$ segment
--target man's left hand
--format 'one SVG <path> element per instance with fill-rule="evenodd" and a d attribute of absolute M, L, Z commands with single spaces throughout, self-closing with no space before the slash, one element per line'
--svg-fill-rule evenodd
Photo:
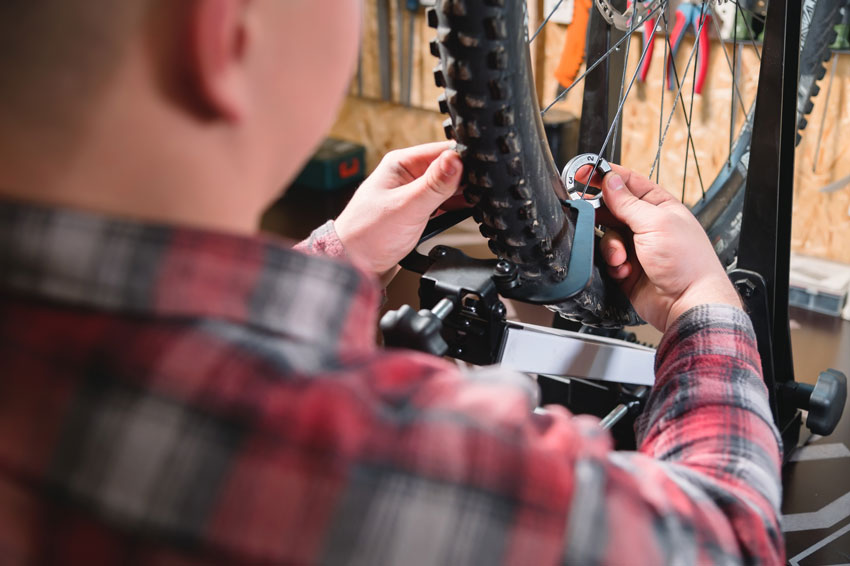
<path fill-rule="evenodd" d="M 334 223 L 337 234 L 351 259 L 360 266 L 379 275 L 385 283 L 397 272 L 398 264 L 416 245 L 430 217 L 447 200 L 458 193 L 462 170 L 461 160 L 449 143 L 441 142 L 392 151 L 385 156 L 371 176 L 366 179 Z"/>

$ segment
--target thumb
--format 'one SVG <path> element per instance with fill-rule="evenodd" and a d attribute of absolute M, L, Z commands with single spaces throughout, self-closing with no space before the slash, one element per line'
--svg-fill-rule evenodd
<path fill-rule="evenodd" d="M 603 193 L 603 201 L 612 214 L 619 220 L 624 223 L 634 232 L 639 232 L 638 228 L 654 213 L 654 206 L 637 198 L 631 191 L 620 175 L 613 172 L 605 176 L 602 189 Z"/>
<path fill-rule="evenodd" d="M 407 189 L 410 193 L 412 205 L 424 214 L 429 215 L 457 192 L 460 182 L 463 166 L 460 158 L 454 150 L 446 150 L 437 157 L 429 166 L 425 173 L 420 177 L 408 184 Z"/>

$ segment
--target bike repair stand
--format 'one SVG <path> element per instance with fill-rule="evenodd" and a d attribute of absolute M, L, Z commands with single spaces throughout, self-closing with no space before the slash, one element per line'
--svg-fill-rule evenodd
<path fill-rule="evenodd" d="M 789 326 L 789 278 L 795 146 L 797 131 L 797 90 L 801 11 L 801 0 L 773 0 L 767 14 L 749 163 L 736 268 L 729 275 L 742 297 L 755 329 L 764 376 L 775 421 L 782 435 L 786 457 L 797 447 L 802 421 L 801 410 L 807 410 L 806 426 L 814 433 L 826 436 L 833 431 L 842 414 L 846 399 L 846 377 L 838 370 L 828 369 L 820 374 L 814 386 L 795 382 Z"/>
<path fill-rule="evenodd" d="M 440 356 L 447 355 L 477 365 L 499 364 L 504 367 L 557 380 L 592 380 L 624 385 L 621 389 L 617 405 L 603 421 L 603 427 L 610 428 L 626 416 L 638 413 L 654 380 L 654 349 L 609 338 L 506 321 L 506 308 L 499 296 L 537 304 L 550 304 L 565 300 L 585 289 L 591 279 L 595 244 L 595 209 L 591 201 L 573 200 L 562 203 L 576 213 L 575 234 L 566 280 L 558 284 L 537 289 L 523 284 L 516 265 L 504 259 L 476 259 L 448 246 L 435 246 L 426 257 L 415 250 L 401 262 L 403 268 L 422 274 L 419 290 L 421 310 L 417 312 L 407 305 L 388 313 L 380 320 L 386 346 L 410 348 Z M 420 244 L 470 216 L 471 210 L 449 212 L 429 222 Z"/>
<path fill-rule="evenodd" d="M 422 309 L 418 313 L 408 306 L 386 314 L 380 323 L 388 346 L 416 348 L 437 355 L 448 355 L 479 365 L 495 363 L 532 374 L 633 384 L 638 387 L 624 388 L 620 404 L 602 420 L 607 427 L 631 413 L 639 411 L 648 387 L 654 383 L 654 350 L 625 342 L 586 334 L 507 322 L 499 295 L 533 303 L 557 303 L 583 290 L 589 281 L 593 259 L 593 208 L 588 202 L 570 201 L 563 203 L 577 212 L 576 229 L 567 279 L 555 289 L 528 289 L 520 283 L 517 266 L 505 260 L 478 260 L 446 246 L 435 247 L 427 257 L 415 251 L 402 262 L 402 267 L 423 274 L 419 290 Z M 798 443 L 803 410 L 808 410 L 806 425 L 815 434 L 830 435 L 840 419 L 846 399 L 846 376 L 834 369 L 823 371 L 813 386 L 794 381 L 788 313 L 789 273 L 799 43 L 801 0 L 776 0 L 768 11 L 749 164 L 747 180 L 737 267 L 729 273 L 753 322 L 774 419 L 782 435 L 786 458 Z M 471 215 L 470 211 L 446 214 L 429 223 L 422 242 Z"/>

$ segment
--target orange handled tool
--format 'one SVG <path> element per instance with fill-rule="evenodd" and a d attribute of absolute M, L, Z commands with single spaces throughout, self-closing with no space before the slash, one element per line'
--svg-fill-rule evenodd
<path fill-rule="evenodd" d="M 554 74 L 559 83 L 565 88 L 569 87 L 575 79 L 584 59 L 588 23 L 594 0 L 575 0 L 572 23 L 568 26 L 566 39 L 559 63 Z"/>

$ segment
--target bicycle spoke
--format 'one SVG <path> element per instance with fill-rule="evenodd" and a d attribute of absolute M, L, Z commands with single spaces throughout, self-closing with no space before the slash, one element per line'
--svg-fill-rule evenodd
<path fill-rule="evenodd" d="M 706 194 L 692 131 L 692 123 L 696 81 L 697 65 L 693 70 L 692 93 L 689 106 L 685 107 L 684 84 L 680 79 L 674 60 L 667 66 L 668 53 L 672 52 L 669 36 L 669 25 L 666 14 L 668 2 L 664 1 L 658 5 L 642 19 L 634 19 L 625 34 L 583 72 L 572 84 L 557 95 L 540 113 L 544 115 L 561 100 L 592 71 L 622 45 L 637 29 L 646 20 L 657 16 L 659 11 L 664 11 L 660 20 L 656 19 L 651 42 L 663 19 L 664 31 L 664 63 L 659 121 L 659 140 L 657 152 L 649 173 L 651 179 L 653 172 L 657 183 L 660 179 L 661 152 L 675 112 L 680 100 L 687 131 L 686 151 L 683 178 L 683 195 L 686 189 L 690 156 L 692 152 L 702 195 Z M 626 46 L 626 61 L 621 78 L 619 103 L 614 118 L 594 164 L 594 170 L 610 142 L 612 149 L 616 148 L 616 136 L 619 132 L 622 111 L 648 49 L 645 45 L 638 63 L 638 67 L 624 91 L 631 41 Z M 734 138 L 735 112 L 735 98 L 746 116 L 746 110 L 738 79 L 737 26 L 734 30 L 733 43 L 733 57 L 731 61 L 717 21 L 713 24 L 721 40 L 727 64 L 732 73 L 732 91 L 730 126 L 730 155 Z M 664 110 L 664 91 L 670 78 L 671 66 L 676 85 L 676 93 L 665 123 Z M 686 76 L 699 52 L 698 36 L 703 32 L 706 18 L 702 18 L 683 76 Z M 529 44 L 538 36 L 560 6 L 563 0 L 559 0 L 531 37 Z M 749 19 L 744 17 L 750 35 L 749 40 L 760 62 L 761 54 Z M 737 0 L 733 0 L 735 7 L 735 18 L 743 11 L 762 21 L 761 16 L 740 5 Z M 701 17 L 712 10 L 704 1 L 700 13 Z"/>
<path fill-rule="evenodd" d="M 559 0 L 556 4 L 540 25 L 532 36 L 528 41 L 529 46 L 540 33 L 545 26 L 555 14 L 560 6 L 564 0 Z"/>
<path fill-rule="evenodd" d="M 630 50 L 631 41 L 627 41 L 625 50 L 623 70 L 621 78 L 621 82 L 619 96 L 619 103 L 622 104 L 624 95 L 624 89 L 627 72 Z M 621 120 L 616 120 L 614 123 L 614 134 L 612 144 L 611 156 L 614 156 L 616 152 L 616 147 L 617 137 Z M 641 68 L 639 64 L 637 68 Z"/>
<path fill-rule="evenodd" d="M 541 115 L 545 115 L 553 106 L 559 102 L 593 70 L 613 52 L 618 49 L 621 44 L 632 35 L 639 25 L 648 19 L 652 18 L 654 14 L 667 5 L 666 0 L 654 8 L 645 18 L 637 20 L 621 39 L 620 39 L 601 56 L 578 77 L 572 84 L 559 94 L 558 94 L 554 100 L 541 111 Z"/>
<path fill-rule="evenodd" d="M 650 178 L 655 170 L 660 158 L 660 154 L 670 125 L 681 95 L 682 85 L 678 80 L 678 74 L 676 71 L 675 62 L 672 63 L 673 71 L 678 85 L 676 95 L 674 96 L 673 107 L 668 117 L 664 130 L 650 173 Z M 690 54 L 683 74 L 687 74 L 694 57 L 695 49 L 692 49 Z M 696 34 L 697 38 L 701 32 L 705 23 L 704 19 Z M 693 144 L 693 140 L 689 137 L 690 142 Z M 666 40 L 669 42 L 669 38 Z"/>
<path fill-rule="evenodd" d="M 693 115 L 693 108 L 695 96 L 695 90 L 697 79 L 698 64 L 695 64 L 693 69 L 692 90 L 687 122 L 688 136 L 689 140 L 692 139 L 691 132 L 691 126 Z M 689 144 L 686 144 L 686 152 L 684 165 L 682 189 L 682 201 L 684 203 L 687 178 L 689 149 Z M 706 4 L 706 0 L 703 0 L 700 10 L 700 20 L 704 21 Z M 697 34 L 694 39 L 696 53 L 694 57 L 699 58 L 699 34 Z M 698 165 L 696 165 L 703 198 L 705 195 L 705 191 Z M 693 147 L 694 158 L 695 164 L 697 161 L 696 148 Z"/>
<path fill-rule="evenodd" d="M 764 23 L 766 19 L 766 17 L 750 9 L 740 5 L 739 0 L 734 0 L 733 2 L 740 10 L 748 13 L 761 22 Z"/>
<path fill-rule="evenodd" d="M 619 102 L 613 121 L 612 125 L 609 129 L 605 139 L 601 148 L 598 152 L 591 171 L 591 176 L 598 166 L 600 160 L 610 140 L 625 103 L 637 77 L 640 73 L 640 69 L 647 54 L 650 43 L 648 41 L 643 49 L 634 73 L 631 78 L 628 86 L 623 97 Z M 660 22 L 656 19 L 652 34 L 654 36 Z M 584 187 L 581 198 L 584 198 L 589 182 Z"/>
<path fill-rule="evenodd" d="M 740 103 L 742 112 L 745 114 L 747 113 L 741 94 L 738 88 L 736 71 L 735 66 L 729 59 L 728 53 L 726 49 L 726 43 L 722 36 L 721 31 L 715 17 L 711 17 L 712 21 L 721 43 L 727 64 L 732 74 L 732 82 L 734 91 L 733 94 L 733 116 L 734 114 L 734 105 L 735 93 L 737 93 L 737 97 Z M 733 50 L 733 55 L 736 55 Z"/>
<path fill-rule="evenodd" d="M 730 112 L 729 149 L 727 160 L 727 167 L 731 169 L 732 164 L 731 160 L 735 125 L 735 99 L 737 91 L 737 52 L 738 48 L 737 41 L 737 24 L 733 26 L 733 47 L 732 70 L 732 86 Z M 736 24 L 738 15 L 740 10 L 736 2 L 733 22 Z M 718 34 L 722 41 L 722 34 L 718 33 Z"/>
<path fill-rule="evenodd" d="M 761 54 L 756 42 L 755 38 L 755 34 L 751 25 L 748 19 L 744 16 L 743 20 L 746 26 L 749 33 L 749 39 L 751 43 L 759 61 L 761 64 Z M 753 12 L 742 6 L 740 4 L 737 0 L 733 0 L 736 6 L 742 10 L 749 12 L 760 19 L 760 21 L 765 21 L 763 19 Z"/>
<path fill-rule="evenodd" d="M 688 133 L 688 143 L 693 150 L 695 157 L 695 162 L 701 187 L 705 193 L 702 183 L 701 170 L 696 155 L 696 150 L 691 131 L 691 121 L 684 107 L 685 102 L 681 91 L 685 83 L 680 81 L 674 57 L 670 57 L 670 61 L 674 79 L 678 90 L 674 100 L 674 105 L 663 134 L 659 143 L 659 153 L 657 154 L 650 173 L 650 178 L 654 170 L 660 163 L 660 151 L 666 137 L 666 132 L 669 127 L 674 112 L 679 100 L 682 102 L 682 110 Z M 696 49 L 692 49 L 683 76 L 687 74 L 692 59 Z M 670 46 L 669 35 L 665 37 L 666 46 L 672 54 L 672 44 Z M 702 30 L 705 20 L 694 37 L 698 37 Z M 663 95 L 663 89 L 666 85 L 666 81 L 662 86 L 662 97 Z M 665 25 L 667 25 L 665 12 Z M 665 68 L 666 70 L 667 64 L 665 59 Z"/>
<path fill-rule="evenodd" d="M 665 36 L 664 47 L 662 81 L 660 92 L 660 100 L 659 123 L 658 134 L 659 144 L 661 143 L 664 111 L 664 93 L 668 78 L 668 64 L 667 66 L 669 40 L 665 39 L 669 37 L 668 22 L 666 15 L 666 7 L 663 15 L 664 27 L 664 38 Z M 656 173 L 656 184 L 659 184 L 660 170 L 660 165 Z M 660 156 L 659 158 L 659 166 L 660 164 Z"/>

